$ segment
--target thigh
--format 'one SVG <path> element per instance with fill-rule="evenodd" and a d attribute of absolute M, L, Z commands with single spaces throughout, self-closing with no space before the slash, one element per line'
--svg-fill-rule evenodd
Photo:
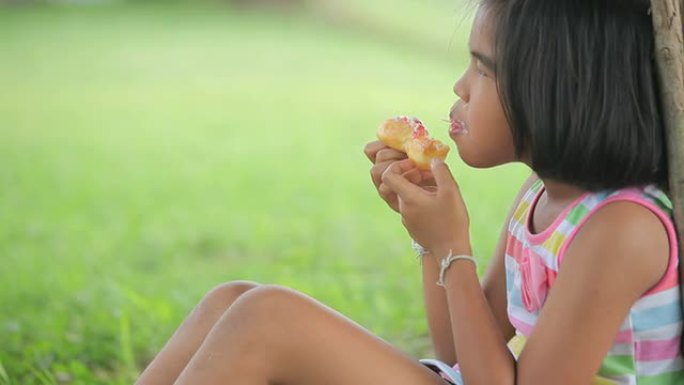
<path fill-rule="evenodd" d="M 223 363 L 215 369 L 216 379 L 245 379 L 244 383 L 256 382 L 301 385 L 348 385 L 371 384 L 416 385 L 446 385 L 443 379 L 411 357 L 334 310 L 301 293 L 277 286 L 266 286 L 252 290 L 239 298 L 218 323 L 182 378 L 186 380 L 192 379 L 192 367 L 195 363 L 206 375 L 208 369 L 206 360 Z"/>

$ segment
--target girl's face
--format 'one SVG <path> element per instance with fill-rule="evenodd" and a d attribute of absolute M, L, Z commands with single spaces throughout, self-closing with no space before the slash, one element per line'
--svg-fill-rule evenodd
<path fill-rule="evenodd" d="M 449 132 L 451 137 L 457 145 L 460 156 L 465 163 L 473 167 L 482 168 L 492 167 L 517 160 L 511 132 L 504 113 L 497 89 L 494 60 L 493 29 L 490 22 L 491 18 L 487 9 L 481 7 L 477 14 L 471 30 L 469 44 L 470 54 L 470 63 L 466 71 L 454 86 L 454 92 L 460 99 L 452 108 L 450 114 L 451 127 Z"/>

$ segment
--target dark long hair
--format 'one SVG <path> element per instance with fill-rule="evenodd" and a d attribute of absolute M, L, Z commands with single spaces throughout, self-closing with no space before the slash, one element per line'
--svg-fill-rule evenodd
<path fill-rule="evenodd" d="M 494 27 L 495 58 L 498 90 L 511 129 L 517 155 L 529 157 L 532 167 L 539 176 L 575 185 L 589 191 L 596 191 L 651 184 L 656 184 L 669 195 L 667 150 L 654 55 L 654 35 L 649 0 L 481 0 L 485 11 L 489 12 Z M 684 333 L 681 346 L 684 353 Z"/>
<path fill-rule="evenodd" d="M 655 183 L 667 190 L 667 156 L 654 59 L 654 36 L 648 0 L 484 0 L 484 6 L 489 6 L 494 19 L 497 81 L 502 102 L 512 130 L 516 151 L 530 157 L 532 167 L 540 177 L 562 181 L 592 191 Z"/>

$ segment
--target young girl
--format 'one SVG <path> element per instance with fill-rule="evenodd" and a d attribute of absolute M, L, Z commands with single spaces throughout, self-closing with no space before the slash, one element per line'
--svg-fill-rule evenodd
<path fill-rule="evenodd" d="M 236 281 L 214 289 L 201 302 L 142 375 L 137 384 L 328 384 L 341 385 L 382 384 L 421 385 L 454 383 L 472 385 L 684 384 L 684 361 L 679 350 L 682 327 L 678 274 L 678 249 L 667 195 L 665 146 L 654 73 L 652 28 L 646 0 L 482 0 L 470 36 L 471 63 L 453 89 L 460 99 L 452 108 L 450 133 L 464 162 L 474 167 L 492 167 L 510 162 L 523 162 L 534 171 L 516 199 L 483 282 L 479 282 L 470 243 L 468 213 L 457 184 L 445 163 L 434 163 L 431 172 L 419 172 L 403 154 L 372 141 L 364 150 L 373 163 L 371 175 L 381 197 L 401 216 L 402 222 L 421 250 L 427 316 L 437 360 L 416 361 L 329 308 L 301 294 L 281 287 Z"/>

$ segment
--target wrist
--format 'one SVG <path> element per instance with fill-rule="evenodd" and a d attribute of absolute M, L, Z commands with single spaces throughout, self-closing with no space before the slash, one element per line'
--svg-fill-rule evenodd
<path fill-rule="evenodd" d="M 445 282 L 447 271 L 451 268 L 452 264 L 457 263 L 461 261 L 466 261 L 469 262 L 465 265 L 461 263 L 461 268 L 469 264 L 471 269 L 474 269 L 474 273 L 477 274 L 477 261 L 473 256 L 469 255 L 454 255 L 450 253 L 440 261 L 440 266 L 439 279 L 436 284 L 442 287 L 446 287 L 446 282 Z M 456 270 L 459 266 L 456 266 L 451 269 Z"/>
<path fill-rule="evenodd" d="M 411 244 L 413 249 L 416 253 L 417 257 L 422 257 L 430 253 L 429 252 L 429 251 L 417 242 L 412 238 L 411 239 Z"/>
<path fill-rule="evenodd" d="M 459 241 L 457 240 L 435 246 L 429 249 L 430 254 L 439 261 L 446 257 L 450 254 L 455 255 L 472 255 L 472 249 L 469 239 L 464 239 Z"/>

